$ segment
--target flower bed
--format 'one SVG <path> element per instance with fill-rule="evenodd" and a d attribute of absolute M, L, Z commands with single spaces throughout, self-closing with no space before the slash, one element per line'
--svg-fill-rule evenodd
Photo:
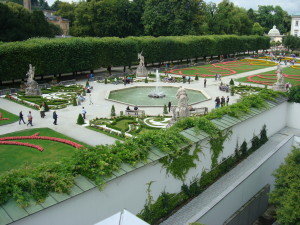
<path fill-rule="evenodd" d="M 8 137 L 4 137 L 0 138 L 0 144 L 18 145 L 30 147 L 38 149 L 39 151 L 43 151 L 44 149 L 40 146 L 28 143 L 25 143 L 13 141 L 8 141 L 11 140 L 18 140 L 29 139 L 48 140 L 62 143 L 70 145 L 76 148 L 80 148 L 83 147 L 83 146 L 79 144 L 72 141 L 60 138 L 44 136 L 39 136 L 39 133 L 37 133 L 31 136 L 22 136 Z"/>
<path fill-rule="evenodd" d="M 0 146 L 1 144 L 8 145 L 16 145 L 29 147 L 38 149 L 39 151 L 43 151 L 44 149 L 44 148 L 38 145 L 36 145 L 28 143 L 19 142 L 13 141 L 1 141 L 0 139 Z"/>

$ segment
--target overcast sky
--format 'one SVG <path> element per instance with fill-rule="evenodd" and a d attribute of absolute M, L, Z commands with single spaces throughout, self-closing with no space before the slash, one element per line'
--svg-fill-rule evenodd
<path fill-rule="evenodd" d="M 290 14 L 300 14 L 300 0 L 229 0 L 232 2 L 237 6 L 247 8 L 245 9 L 253 8 L 254 10 L 258 9 L 258 5 L 278 5 L 280 6 L 286 11 Z M 218 4 L 218 3 L 222 1 L 223 0 L 203 0 L 206 2 L 214 2 Z M 51 6 L 55 0 L 47 0 L 48 4 Z M 78 0 L 77 0 L 61 0 L 59 1 L 73 2 L 71 1 L 78 2 Z"/>
<path fill-rule="evenodd" d="M 300 13 L 300 0 L 229 0 L 232 2 L 237 6 L 247 8 L 245 9 L 253 8 L 254 10 L 258 9 L 258 5 L 277 5 L 281 6 L 282 9 L 286 11 L 290 14 L 295 14 Z M 214 2 L 218 4 L 218 3 L 222 1 L 223 0 L 205 0 L 205 2 Z"/>

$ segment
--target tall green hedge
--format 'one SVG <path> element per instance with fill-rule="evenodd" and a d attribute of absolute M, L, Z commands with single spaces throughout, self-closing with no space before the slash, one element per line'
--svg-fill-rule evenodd
<path fill-rule="evenodd" d="M 74 38 L 54 39 L 38 38 L 20 42 L 5 43 L 1 43 L 0 48 L 0 80 L 23 79 L 28 69 L 28 65 L 31 64 L 36 67 L 36 75 L 40 75 L 55 74 L 88 70 L 92 70 L 97 68 L 111 66 L 128 66 L 137 61 L 137 53 L 142 51 L 147 63 L 174 60 L 196 58 L 206 56 L 215 55 L 232 54 L 238 52 L 250 51 L 269 48 L 269 38 L 260 36 L 210 35 L 212 36 L 181 36 L 159 37 L 157 38 L 148 36 L 142 37 L 136 37 L 118 38 L 114 37 L 98 38 L 93 38 L 89 37 L 83 38 Z"/>

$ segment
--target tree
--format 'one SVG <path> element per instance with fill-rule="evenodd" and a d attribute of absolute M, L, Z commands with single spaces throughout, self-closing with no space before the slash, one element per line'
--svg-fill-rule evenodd
<path fill-rule="evenodd" d="M 75 9 L 75 14 L 73 26 L 71 34 L 78 36 L 86 36 L 109 37 L 115 36 L 118 37 L 122 37 L 131 36 L 137 34 L 141 34 L 141 24 L 139 20 L 143 6 L 143 0 L 135 0 L 133 3 L 128 0 L 104 0 L 100 1 L 92 0 L 88 2 L 83 2 L 79 3 Z"/>
<path fill-rule="evenodd" d="M 284 11 L 280 6 L 264 5 L 266 6 L 259 5 L 259 7 L 257 13 L 257 20 L 254 22 L 259 22 L 262 27 L 264 28 L 264 32 L 267 33 L 275 24 L 281 33 L 285 33 L 289 31 L 290 29 L 290 24 L 291 18 L 286 11 Z"/>
<path fill-rule="evenodd" d="M 299 48 L 300 48 L 300 40 L 299 38 L 294 36 L 289 35 L 285 37 L 284 36 L 283 42 L 284 46 L 285 46 L 292 50 Z"/>
<path fill-rule="evenodd" d="M 251 34 L 252 33 L 254 35 L 258 35 L 262 36 L 264 34 L 264 30 L 262 26 L 257 22 L 256 21 L 253 25 Z"/>
<path fill-rule="evenodd" d="M 201 33 L 201 26 L 204 20 L 204 5 L 205 5 L 203 0 L 180 0 L 176 1 L 172 0 L 166 0 L 162 1 L 158 0 L 147 0 L 145 6 L 145 10 L 142 19 L 145 29 L 145 34 L 155 36 L 163 36 L 186 35 L 193 35 Z"/>
<path fill-rule="evenodd" d="M 57 12 L 55 14 L 64 18 L 68 19 L 70 23 L 70 29 L 73 25 L 73 23 L 75 19 L 75 15 L 76 3 L 72 2 L 72 3 L 65 2 L 55 1 L 52 7 L 56 4 L 58 5 L 54 7 L 57 8 Z"/>
<path fill-rule="evenodd" d="M 33 37 L 54 37 L 54 30 L 53 26 L 48 23 L 45 19 L 44 14 L 40 11 L 34 11 L 31 13 L 21 5 L 14 3 L 10 2 L 6 4 L 0 3 L 0 25 L 1 29 L 0 36 L 0 41 L 19 41 L 27 39 Z"/>
<path fill-rule="evenodd" d="M 300 174 L 300 148 L 294 148 L 291 153 L 287 157 L 284 163 L 278 168 L 274 174 L 275 180 L 275 186 L 274 190 L 270 193 L 270 203 L 274 204 L 276 208 L 276 216 L 279 224 L 292 225 L 299 224 L 300 212 L 299 207 L 300 209 L 300 184 L 299 180 Z"/>

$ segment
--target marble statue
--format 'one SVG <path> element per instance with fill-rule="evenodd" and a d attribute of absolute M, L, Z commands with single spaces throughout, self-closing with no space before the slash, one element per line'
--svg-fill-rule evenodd
<path fill-rule="evenodd" d="M 277 82 L 278 84 L 282 84 L 283 82 L 282 67 L 281 68 L 280 64 L 278 64 L 277 69 L 276 73 L 277 71 Z"/>
<path fill-rule="evenodd" d="M 26 75 L 28 77 L 27 80 L 25 91 L 25 95 L 28 96 L 37 96 L 41 95 L 41 90 L 38 86 L 38 84 L 34 79 L 35 69 L 36 68 L 31 66 L 33 65 L 29 64 L 29 70 Z"/>
<path fill-rule="evenodd" d="M 139 66 L 144 67 L 144 56 L 142 55 L 142 51 L 141 53 L 138 53 L 138 59 L 140 60 L 139 65 Z"/>
<path fill-rule="evenodd" d="M 141 53 L 138 53 L 139 64 L 136 71 L 136 76 L 139 77 L 147 77 L 148 73 L 148 72 L 145 66 L 144 56 L 142 55 L 142 51 Z"/>
<path fill-rule="evenodd" d="M 184 117 L 185 117 L 189 116 L 188 101 L 189 100 L 185 88 L 181 87 L 177 90 L 176 97 L 178 100 L 178 114 L 179 118 Z"/>
<path fill-rule="evenodd" d="M 282 72 L 282 68 L 280 64 L 280 62 L 277 67 L 277 72 L 276 70 L 277 76 L 277 81 L 272 87 L 273 90 L 278 91 L 286 91 L 285 87 L 284 78 Z"/>

